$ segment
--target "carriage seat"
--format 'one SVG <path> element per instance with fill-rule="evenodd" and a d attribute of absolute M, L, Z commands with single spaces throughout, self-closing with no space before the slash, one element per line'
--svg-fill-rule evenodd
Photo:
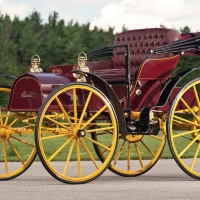
<path fill-rule="evenodd" d="M 164 28 L 153 28 L 149 29 L 132 30 L 124 32 L 117 34 L 115 38 L 114 45 L 123 44 L 129 44 L 130 48 L 130 76 L 132 81 L 136 79 L 138 70 L 139 70 L 143 62 L 148 58 L 160 58 L 169 57 L 172 55 L 168 54 L 157 55 L 149 54 L 150 50 L 154 49 L 156 47 L 168 44 L 174 41 L 180 40 L 181 36 L 178 31 Z M 125 51 L 125 47 L 118 47 L 113 50 L 113 55 L 111 60 L 99 61 L 92 63 L 93 67 L 93 73 L 99 76 L 108 82 L 116 82 L 125 81 L 125 59 L 123 54 L 117 54 L 117 51 Z"/>

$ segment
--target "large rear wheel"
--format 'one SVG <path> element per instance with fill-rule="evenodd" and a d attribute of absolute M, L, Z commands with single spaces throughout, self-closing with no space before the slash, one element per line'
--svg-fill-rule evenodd
<path fill-rule="evenodd" d="M 173 101 L 169 114 L 167 125 L 167 134 L 169 146 L 173 156 L 175 160 L 182 170 L 190 176 L 200 180 L 200 78 L 191 81 L 185 86 L 181 89 Z"/>
<path fill-rule="evenodd" d="M 6 109 L 8 105 L 10 96 L 11 88 L 7 86 L 0 86 L 0 96 L 1 94 L 0 103 L 0 180 L 8 180 L 17 177 L 28 169 L 34 160 L 36 156 L 36 150 L 34 142 L 34 126 L 36 117 L 36 113 L 18 112 L 11 112 Z"/>
<path fill-rule="evenodd" d="M 71 184 L 85 183 L 91 181 L 101 175 L 108 167 L 113 157 L 116 148 L 118 137 L 118 126 L 115 112 L 110 102 L 104 94 L 96 88 L 86 83 L 72 83 L 55 89 L 44 101 L 39 111 L 36 123 L 35 134 L 35 138 L 38 154 L 44 166 L 51 175 L 60 181 Z M 106 151 L 104 163 L 100 161 L 94 149 L 94 143 L 102 151 Z M 103 134 L 102 140 L 97 141 L 90 136 L 95 132 L 98 134 Z"/>

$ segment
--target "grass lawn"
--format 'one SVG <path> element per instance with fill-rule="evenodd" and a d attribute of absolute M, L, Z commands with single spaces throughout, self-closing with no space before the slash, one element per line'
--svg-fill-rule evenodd
<path fill-rule="evenodd" d="M 25 141 L 29 143 L 34 145 L 34 135 L 32 134 L 24 134 L 23 136 L 17 135 L 15 135 L 15 137 L 20 139 L 20 141 L 12 138 L 10 140 L 13 146 L 20 155 L 23 158 L 27 157 L 30 153 L 32 151 L 32 147 L 30 147 L 30 145 L 25 144 L 21 141 Z M 45 153 L 47 157 L 51 156 L 64 142 L 66 140 L 62 138 L 52 140 L 48 140 L 46 144 Z M 7 142 L 6 148 L 8 160 L 13 161 L 17 161 L 18 159 L 15 154 L 11 147 Z M 58 160 L 66 160 L 66 155 L 68 154 L 69 148 L 71 146 L 66 146 L 66 148 L 61 151 L 55 159 Z M 94 157 L 96 159 L 98 158 L 96 154 L 95 150 L 93 146 L 90 142 L 84 140 L 84 142 L 87 146 L 88 147 L 90 152 Z M 164 150 L 161 157 L 164 158 L 172 158 L 171 153 L 169 150 L 168 144 L 166 143 Z M 154 152 L 157 150 L 152 148 L 155 146 L 156 147 L 155 141 L 153 139 L 152 142 L 150 137 L 147 137 L 147 139 L 145 139 L 145 143 L 149 145 Z M 142 153 L 144 158 L 146 159 L 150 158 L 148 152 L 145 156 L 144 151 L 145 153 L 146 149 L 143 145 L 138 144 L 140 152 Z M 4 161 L 4 156 L 3 143 L 1 140 L 0 151 L 0 161 Z M 87 156 L 86 152 L 82 149 L 81 150 L 82 154 L 81 156 L 82 160 L 87 160 Z M 120 155 L 120 159 L 126 159 L 126 151 L 123 151 L 121 157 Z M 109 146 L 108 142 L 106 142 L 106 138 L 104 137 L 102 138 L 101 139 L 101 143 L 102 142 L 108 146 Z M 118 143 L 118 148 L 119 148 L 123 140 L 120 139 Z M 72 159 L 76 159 L 76 153 L 74 149 L 74 157 L 72 154 Z M 132 152 L 132 155 L 133 159 L 137 159 L 137 155 L 133 156 L 134 152 Z M 38 156 L 35 160 L 39 160 Z"/>
<path fill-rule="evenodd" d="M 29 144 L 33 144 L 34 146 L 34 135 L 33 133 L 31 134 L 25 134 L 21 136 L 19 135 L 15 135 L 15 137 L 21 140 L 16 140 L 16 139 L 10 138 L 10 142 L 11 142 L 13 146 L 22 158 L 26 158 L 31 153 L 32 149 L 32 148 Z M 45 154 L 48 158 L 49 157 L 66 141 L 66 138 L 59 138 L 51 140 L 47 140 L 46 145 L 44 141 L 45 150 Z M 143 140 L 146 145 L 155 153 L 156 153 L 159 141 L 155 140 L 148 136 L 144 136 Z M 137 146 L 141 154 L 143 160 L 144 159 L 151 159 L 152 155 L 147 151 L 146 147 L 139 142 L 136 142 Z M 13 151 L 11 147 L 7 141 L 6 146 L 7 156 L 9 161 L 18 161 L 18 159 Z M 71 145 L 67 145 L 63 150 L 59 152 L 57 156 L 56 155 L 55 160 L 66 160 L 70 146 Z M 161 158 L 167 159 L 172 158 L 172 157 L 167 141 L 166 142 Z M 85 143 L 93 157 L 98 160 L 98 157 L 95 150 L 93 145 L 89 142 L 83 138 L 84 143 Z M 197 144 L 193 144 L 189 149 L 184 155 L 184 157 L 189 157 L 194 156 L 194 153 L 196 149 Z M 138 156 L 135 150 L 135 144 L 131 142 L 131 159 L 138 159 Z M 177 140 L 179 141 L 175 144 L 181 147 L 179 148 L 182 149 L 188 144 L 188 140 L 182 139 L 184 140 Z M 88 159 L 88 155 L 81 145 L 80 144 L 81 156 L 81 160 L 86 160 Z M 3 143 L 1 140 L 0 151 L 0 161 L 4 161 L 4 156 Z M 109 146 L 110 145 L 107 141 L 107 135 L 100 138 L 102 144 Z M 127 155 L 127 150 L 125 146 L 125 149 L 120 156 L 120 159 L 126 159 Z M 76 159 L 76 148 L 75 145 L 72 153 L 71 160 Z M 124 140 L 120 139 L 119 138 L 117 152 L 118 152 L 121 145 Z M 29 143 L 28 144 L 28 145 L 25 143 L 21 141 L 25 141 Z M 35 160 L 39 160 L 38 156 Z"/>

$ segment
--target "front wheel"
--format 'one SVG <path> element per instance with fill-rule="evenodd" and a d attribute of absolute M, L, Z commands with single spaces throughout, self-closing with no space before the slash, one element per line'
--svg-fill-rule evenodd
<path fill-rule="evenodd" d="M 47 97 L 40 108 L 36 122 L 35 135 L 35 140 L 38 154 L 44 166 L 52 176 L 62 182 L 72 184 L 85 183 L 93 180 L 102 174 L 108 167 L 113 157 L 116 148 L 118 137 L 118 126 L 115 111 L 109 100 L 107 98 L 100 90 L 86 83 L 73 83 L 56 88 L 48 97 Z M 103 164 L 98 158 L 94 149 L 94 143 L 102 151 L 106 151 L 105 159 Z M 96 140 L 91 136 L 94 132 L 98 135 L 103 135 L 102 140 Z"/>
<path fill-rule="evenodd" d="M 175 160 L 182 170 L 190 176 L 197 179 L 200 179 L 200 119 L 200 77 L 191 81 L 180 90 L 173 101 L 172 105 L 170 109 L 167 124 L 167 131 L 169 147 Z"/>

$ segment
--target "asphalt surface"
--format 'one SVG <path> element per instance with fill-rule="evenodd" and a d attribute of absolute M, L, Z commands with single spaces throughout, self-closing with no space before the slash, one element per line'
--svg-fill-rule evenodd
<path fill-rule="evenodd" d="M 103 199 L 113 200 L 124 199 L 122 200 L 142 199 L 149 200 L 154 199 L 158 200 L 163 199 L 179 199 L 196 200 L 200 199 L 200 180 L 195 180 L 184 173 L 177 165 L 174 160 L 168 159 L 170 160 L 159 160 L 157 164 L 149 171 L 141 176 L 128 178 L 119 176 L 107 170 L 106 170 L 104 174 L 90 183 L 78 185 L 70 185 L 62 183 L 53 178 L 44 168 L 40 162 L 34 162 L 32 166 L 27 171 L 17 178 L 7 181 L 0 181 L 0 200 L 66 200 L 74 200 L 78 199 L 83 200 L 105 200 Z"/>

